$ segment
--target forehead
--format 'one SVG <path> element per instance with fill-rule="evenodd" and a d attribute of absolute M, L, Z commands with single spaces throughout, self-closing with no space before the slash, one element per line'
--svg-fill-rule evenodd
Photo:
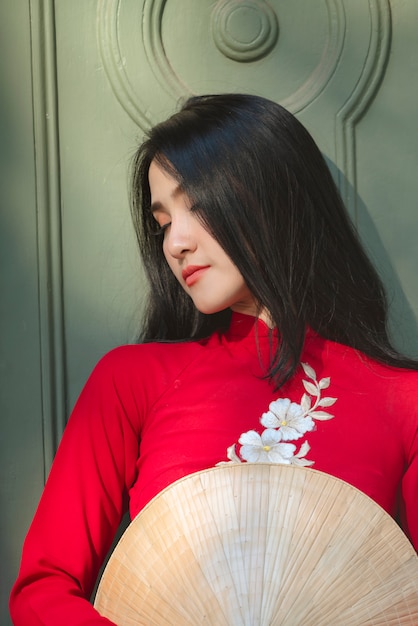
<path fill-rule="evenodd" d="M 148 172 L 148 180 L 150 188 L 152 194 L 176 193 L 182 191 L 181 185 L 179 183 L 172 175 L 157 162 L 153 160 L 150 165 Z"/>
<path fill-rule="evenodd" d="M 148 172 L 148 176 L 151 198 L 151 207 L 152 211 L 162 210 L 169 206 L 179 198 L 184 199 L 186 195 L 184 189 L 179 181 L 175 178 L 155 160 L 152 161 Z"/>

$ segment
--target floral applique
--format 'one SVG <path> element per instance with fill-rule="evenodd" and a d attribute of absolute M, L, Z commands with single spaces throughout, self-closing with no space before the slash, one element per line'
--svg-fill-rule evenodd
<path fill-rule="evenodd" d="M 297 445 L 288 442 L 297 440 L 315 428 L 315 420 L 322 421 L 332 419 L 333 415 L 321 409 L 332 406 L 338 398 L 330 397 L 321 397 L 321 392 L 329 387 L 331 378 L 323 378 L 318 381 L 314 369 L 306 363 L 301 363 L 304 373 L 311 380 L 302 380 L 305 391 L 299 404 L 294 402 L 287 398 L 280 398 L 270 403 L 268 411 L 261 416 L 260 423 L 266 429 L 260 434 L 254 430 L 243 433 L 237 441 L 241 448 L 237 452 L 237 443 L 230 446 L 227 451 L 229 461 L 218 463 L 220 465 L 227 463 L 256 462 L 265 462 L 306 466 L 310 466 L 315 463 L 305 458 L 310 449 L 308 442 L 304 442 L 296 453 Z"/>

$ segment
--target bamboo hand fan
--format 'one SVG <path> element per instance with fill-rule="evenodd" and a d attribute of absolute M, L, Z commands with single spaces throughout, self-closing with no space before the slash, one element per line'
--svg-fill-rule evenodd
<path fill-rule="evenodd" d="M 128 527 L 107 564 L 96 596 L 95 607 L 102 614 L 120 626 L 181 626 L 185 625 L 242 626 L 325 626 L 418 624 L 418 558 L 411 544 L 390 516 L 367 496 L 341 480 L 311 469 L 281 465 L 259 464 L 236 464 L 220 466 L 185 477 L 169 487 L 152 500 Z"/>

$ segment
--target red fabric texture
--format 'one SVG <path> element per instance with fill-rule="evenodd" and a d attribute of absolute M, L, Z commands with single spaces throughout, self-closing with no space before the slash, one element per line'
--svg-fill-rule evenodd
<path fill-rule="evenodd" d="M 265 376 L 270 350 L 267 326 L 249 316 L 234 313 L 229 331 L 198 342 L 148 344 L 123 346 L 108 353 L 97 365 L 76 404 L 66 429 L 35 516 L 24 544 L 21 569 L 11 595 L 11 614 L 15 626 L 89 626 L 112 623 L 97 613 L 88 601 L 99 571 L 123 515 L 128 508 L 132 519 L 151 498 L 177 479 L 194 472 L 211 467 L 226 459 L 226 449 L 238 440 L 242 433 L 252 429 L 263 432 L 259 420 L 271 401 L 281 397 L 299 403 L 304 392 L 302 380 L 307 378 L 301 369 L 285 387 L 276 392 Z M 309 331 L 301 360 L 315 369 L 318 378 L 330 377 L 331 381 L 325 395 L 338 398 L 336 403 L 327 410 L 335 416 L 331 421 L 316 422 L 316 429 L 296 442 L 297 447 L 307 439 L 312 447 L 306 457 L 314 462 L 313 468 L 341 478 L 367 494 L 399 521 L 417 550 L 418 547 L 418 372 L 385 367 L 346 346 L 330 342 Z"/>

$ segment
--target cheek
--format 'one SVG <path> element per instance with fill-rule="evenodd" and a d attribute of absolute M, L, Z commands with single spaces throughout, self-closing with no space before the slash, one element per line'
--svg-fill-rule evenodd
<path fill-rule="evenodd" d="M 167 246 L 166 241 L 164 238 L 162 245 L 162 251 L 165 258 L 168 264 L 169 264 L 169 259 L 167 251 Z"/>
<path fill-rule="evenodd" d="M 172 269 L 172 262 L 173 260 L 171 256 L 168 252 L 168 246 L 166 238 L 164 238 L 162 245 L 162 251 L 166 261 L 170 268 Z"/>

